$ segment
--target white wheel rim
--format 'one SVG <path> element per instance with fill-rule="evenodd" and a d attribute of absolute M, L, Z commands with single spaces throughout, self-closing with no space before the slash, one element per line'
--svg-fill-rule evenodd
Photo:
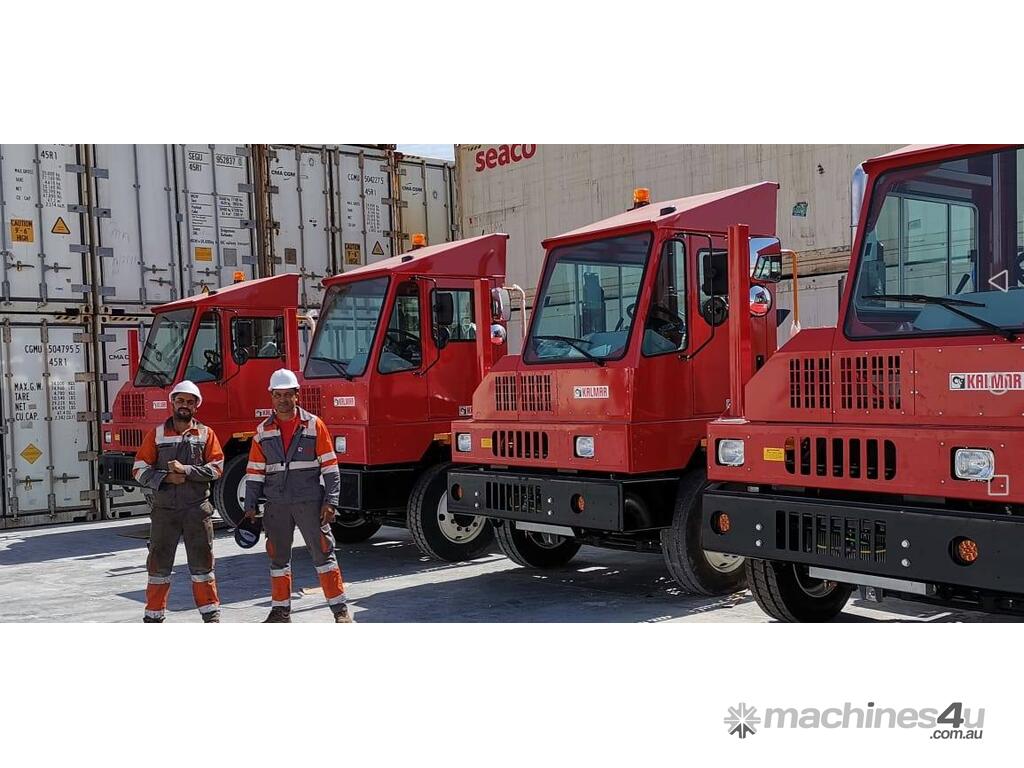
<path fill-rule="evenodd" d="M 441 497 L 437 505 L 435 517 L 439 529 L 442 535 L 449 541 L 456 544 L 467 544 L 477 538 L 485 528 L 486 520 L 483 516 L 453 515 L 448 512 L 447 499 L 448 495 L 446 490 Z"/>
<path fill-rule="evenodd" d="M 243 475 L 236 489 L 236 497 L 240 509 L 245 510 L 246 482 L 245 475 Z"/>
<path fill-rule="evenodd" d="M 744 559 L 742 556 L 733 555 L 705 550 L 704 552 L 705 558 L 710 566 L 715 570 L 721 573 L 730 573 L 742 567 Z"/>

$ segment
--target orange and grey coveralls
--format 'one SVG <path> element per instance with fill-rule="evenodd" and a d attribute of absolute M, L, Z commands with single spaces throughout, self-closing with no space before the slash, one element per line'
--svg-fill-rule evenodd
<path fill-rule="evenodd" d="M 310 553 L 328 604 L 335 613 L 345 610 L 346 599 L 341 571 L 335 554 L 335 543 L 329 524 L 321 524 L 321 509 L 323 505 L 337 506 L 340 492 L 340 473 L 329 430 L 320 418 L 298 407 L 296 427 L 289 446 L 285 446 L 274 414 L 259 424 L 251 446 L 247 468 L 245 509 L 255 509 L 261 494 L 265 497 L 263 527 L 267 537 L 266 548 L 271 564 L 272 607 L 290 609 L 292 577 L 290 564 L 294 529 L 298 527 Z"/>
<path fill-rule="evenodd" d="M 195 603 L 203 617 L 219 612 L 219 601 L 214 574 L 212 506 L 209 502 L 209 484 L 223 475 L 224 456 L 215 431 L 197 421 L 181 434 L 175 431 L 172 418 L 145 435 L 134 464 L 133 474 L 137 482 L 152 490 L 151 507 L 150 551 L 147 561 L 148 579 L 145 616 L 162 621 L 166 609 L 175 554 L 179 540 L 184 538 Z M 176 486 L 165 481 L 170 460 L 177 460 L 186 466 L 186 482 Z"/>

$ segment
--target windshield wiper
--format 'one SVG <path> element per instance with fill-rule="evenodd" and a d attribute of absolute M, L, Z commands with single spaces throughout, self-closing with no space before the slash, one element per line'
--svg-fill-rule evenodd
<path fill-rule="evenodd" d="M 578 351 L 588 359 L 603 367 L 606 361 L 596 356 L 580 345 L 588 343 L 587 340 L 570 337 L 554 335 L 539 335 L 532 338 L 535 340 L 549 340 L 562 342 L 570 346 Z"/>
<path fill-rule="evenodd" d="M 973 307 L 987 307 L 984 303 L 960 299 L 920 294 L 886 294 L 872 295 L 862 295 L 860 299 L 871 300 L 889 300 L 941 306 L 959 316 L 972 321 L 997 333 L 1010 342 L 1016 341 L 1018 337 L 1014 331 L 967 312 L 959 308 L 964 306 Z"/>
<path fill-rule="evenodd" d="M 341 361 L 319 356 L 314 356 L 309 359 L 317 361 L 325 362 L 333 366 L 336 371 L 344 378 L 350 381 L 354 380 L 354 377 L 347 372 L 347 364 Z"/>

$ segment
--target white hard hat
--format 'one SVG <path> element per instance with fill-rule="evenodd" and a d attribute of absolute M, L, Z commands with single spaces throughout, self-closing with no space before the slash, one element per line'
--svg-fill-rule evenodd
<path fill-rule="evenodd" d="M 174 396 L 178 393 L 184 393 L 196 397 L 198 401 L 197 408 L 202 405 L 202 396 L 198 387 L 191 380 L 183 380 L 174 386 L 169 395 L 168 401 L 173 403 Z"/>
<path fill-rule="evenodd" d="M 272 375 L 269 383 L 268 390 L 283 389 L 299 389 L 299 383 L 295 374 L 290 370 L 282 368 L 275 371 Z"/>

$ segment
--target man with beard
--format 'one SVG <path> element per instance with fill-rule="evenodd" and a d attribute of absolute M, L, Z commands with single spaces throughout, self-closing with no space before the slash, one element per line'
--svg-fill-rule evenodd
<path fill-rule="evenodd" d="M 151 526 L 147 569 L 149 575 L 146 596 L 145 623 L 163 623 L 170 589 L 170 579 L 178 542 L 184 537 L 195 603 L 205 623 L 220 623 L 220 609 L 214 573 L 212 507 L 209 501 L 209 485 L 223 474 L 224 455 L 215 432 L 195 419 L 195 413 L 203 401 L 200 392 L 193 382 L 184 379 L 172 389 L 169 399 L 173 409 L 171 418 L 147 433 L 132 468 L 135 479 L 143 486 L 151 490 Z"/>
<path fill-rule="evenodd" d="M 295 527 L 299 529 L 315 566 L 321 587 L 336 623 L 353 623 L 347 607 L 342 577 L 335 553 L 335 544 L 330 524 L 334 519 L 340 491 L 340 473 L 330 431 L 319 417 L 297 406 L 299 383 L 294 373 L 287 369 L 278 369 L 272 376 L 268 385 L 275 413 L 259 424 L 251 445 L 246 477 L 245 509 L 247 518 L 254 519 L 257 513 L 257 502 L 262 494 L 266 500 L 262 525 L 267 536 L 266 547 L 271 567 L 271 611 L 264 623 L 291 623 L 291 553 Z"/>

